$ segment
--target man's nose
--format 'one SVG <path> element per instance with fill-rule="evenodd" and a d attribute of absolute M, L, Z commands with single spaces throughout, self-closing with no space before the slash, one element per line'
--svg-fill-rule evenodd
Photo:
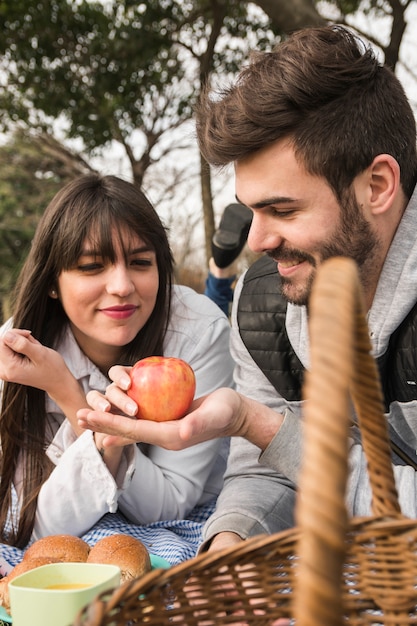
<path fill-rule="evenodd" d="M 264 216 L 258 215 L 255 213 L 253 217 L 247 240 L 248 246 L 255 253 L 260 254 L 266 251 L 278 248 L 282 241 L 282 237 L 277 231 L 276 224 L 269 220 Z"/>

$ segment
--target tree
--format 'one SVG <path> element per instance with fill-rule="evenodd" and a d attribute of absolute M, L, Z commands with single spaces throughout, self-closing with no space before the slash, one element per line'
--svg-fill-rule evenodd
<path fill-rule="evenodd" d="M 0 100 L 1 122 L 4 130 L 18 121 L 25 123 L 28 127 L 51 131 L 57 118 L 64 127 L 67 138 L 82 138 L 86 154 L 94 154 L 113 139 L 123 145 L 137 183 L 142 185 L 143 175 L 151 161 L 150 153 L 164 132 L 177 126 L 191 115 L 189 81 L 183 81 L 184 68 L 176 56 L 168 30 L 172 21 L 170 13 L 161 9 L 159 2 L 133 3 L 128 1 L 103 4 L 85 1 L 75 3 L 64 0 L 40 0 L 34 4 L 22 0 L 6 0 L 2 3 L 3 19 L 0 52 L 3 56 L 0 67 L 7 77 L 7 89 L 3 90 Z M 141 131 L 141 141 L 131 141 L 136 130 Z M 137 144 L 142 145 L 142 151 L 137 151 Z"/>
<path fill-rule="evenodd" d="M 273 0 L 257 0 L 256 4 L 268 15 L 272 22 L 278 29 L 285 33 L 289 33 L 292 31 L 309 26 L 318 26 L 326 23 L 325 18 L 319 14 L 316 7 L 316 3 L 311 0 L 293 0 L 289 2 Z"/>
<path fill-rule="evenodd" d="M 0 265 L 2 269 L 0 280 L 0 312 L 7 316 L 9 312 L 8 307 L 8 296 L 30 244 L 40 215 L 51 199 L 62 185 L 82 173 L 88 172 L 91 168 L 78 154 L 73 153 L 48 134 L 30 135 L 18 130 L 6 145 L 0 147 Z"/>
<path fill-rule="evenodd" d="M 80 139 L 87 159 L 104 153 L 112 142 L 122 146 L 136 183 L 143 185 L 148 171 L 172 149 L 187 149 L 194 141 L 188 132 L 172 143 L 164 139 L 189 120 L 201 86 L 214 77 L 232 77 L 252 47 L 270 49 L 280 38 L 295 29 L 334 21 L 349 23 L 358 12 L 390 19 L 390 32 L 387 41 L 369 37 L 383 52 L 387 63 L 395 69 L 399 60 L 400 47 L 407 24 L 406 14 L 412 0 L 263 0 L 254 3 L 231 0 L 150 0 L 145 3 L 131 0 L 37 0 L 36 4 L 24 0 L 3 0 L 0 6 L 0 129 L 7 130 L 19 123 L 54 136 L 58 125 L 64 139 Z M 208 258 L 214 225 L 211 176 L 209 167 L 201 159 L 200 174 L 205 227 L 205 249 Z"/>
<path fill-rule="evenodd" d="M 400 51 L 405 31 L 409 26 L 407 18 L 407 14 L 408 10 L 414 2 L 414 0 L 332 0 L 329 4 L 335 10 L 332 21 L 354 26 L 356 31 L 382 52 L 385 64 L 395 70 L 400 59 Z M 378 36 L 372 35 L 369 31 L 360 27 L 357 18 L 360 14 L 371 19 L 375 24 L 381 24 L 388 17 L 390 22 L 388 30 L 388 35 L 386 43 L 384 40 L 384 35 L 383 31 L 379 32 Z"/>
<path fill-rule="evenodd" d="M 34 4 L 19 0 L 4 0 L 3 5 L 3 25 L 0 41 L 0 70 L 7 79 L 7 86 L 0 98 L 0 120 L 4 131 L 17 122 L 51 132 L 57 119 L 64 125 L 67 138 L 81 138 L 86 154 L 92 155 L 114 141 L 122 145 L 130 164 L 133 178 L 141 186 L 148 167 L 164 155 L 160 148 L 162 135 L 178 127 L 192 115 L 193 105 L 201 84 L 215 69 L 230 73 L 235 71 L 243 52 L 236 45 L 232 56 L 226 42 L 218 46 L 219 39 L 228 35 L 244 43 L 250 31 L 260 46 L 275 35 L 272 30 L 261 32 L 260 27 L 265 25 L 265 20 L 249 19 L 247 5 L 236 0 L 226 3 L 213 0 L 162 2 L 154 0 L 139 4 L 131 1 L 102 3 L 85 0 L 75 3 L 64 0 L 40 0 Z M 202 165 L 202 184 L 205 209 L 206 241 L 210 241 L 214 226 L 209 170 Z M 190 77 L 190 60 L 197 69 Z M 184 148 L 191 143 L 186 136 L 183 141 Z"/>
<path fill-rule="evenodd" d="M 415 0 L 330 0 L 326 3 L 334 10 L 332 21 L 342 23 L 349 24 L 349 18 L 362 11 L 365 15 L 371 15 L 377 20 L 390 16 L 391 20 L 390 35 L 387 43 L 384 43 L 382 38 L 371 37 L 369 32 L 357 30 L 376 46 L 382 50 L 386 64 L 395 70 L 398 62 L 402 40 L 408 25 L 406 15 L 408 9 Z M 277 0 L 256 0 L 256 4 L 268 15 L 272 22 L 281 32 L 288 33 L 296 29 L 308 26 L 321 25 L 327 22 L 325 17 L 317 11 L 318 2 L 311 0 L 293 0 L 289 2 Z"/>

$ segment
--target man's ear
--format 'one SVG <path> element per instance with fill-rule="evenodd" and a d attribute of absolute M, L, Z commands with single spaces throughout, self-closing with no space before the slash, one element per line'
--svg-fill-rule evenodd
<path fill-rule="evenodd" d="M 381 154 L 376 156 L 368 170 L 368 181 L 369 187 L 368 194 L 368 201 L 370 210 L 373 215 L 378 215 L 383 213 L 390 209 L 396 202 L 400 188 L 400 168 L 398 163 L 391 155 L 385 154 Z"/>

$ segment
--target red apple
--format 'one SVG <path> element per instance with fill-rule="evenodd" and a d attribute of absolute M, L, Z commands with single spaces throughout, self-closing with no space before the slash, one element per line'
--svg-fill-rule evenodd
<path fill-rule="evenodd" d="M 184 416 L 194 397 L 196 384 L 194 371 L 189 364 L 181 359 L 172 357 L 152 356 L 140 360 L 133 367 L 130 373 L 131 379 L 131 386 L 127 393 L 139 406 L 137 418 L 147 419 L 159 422 L 178 419 Z"/>

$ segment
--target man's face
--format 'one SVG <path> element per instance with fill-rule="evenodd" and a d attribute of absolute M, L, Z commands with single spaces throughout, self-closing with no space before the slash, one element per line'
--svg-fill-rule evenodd
<path fill-rule="evenodd" d="M 247 244 L 255 253 L 268 253 L 277 263 L 277 268 L 282 280 L 282 292 L 287 301 L 303 306 L 307 303 L 316 269 L 325 259 L 335 256 L 348 256 L 358 263 L 364 290 L 370 292 L 374 290 L 381 266 L 376 262 L 380 245 L 378 237 L 352 193 L 342 208 L 327 182 L 322 178 L 309 174 L 295 158 L 292 146 L 287 140 L 277 142 L 235 164 L 236 182 L 236 193 L 238 200 L 252 209 L 254 214 Z"/>

